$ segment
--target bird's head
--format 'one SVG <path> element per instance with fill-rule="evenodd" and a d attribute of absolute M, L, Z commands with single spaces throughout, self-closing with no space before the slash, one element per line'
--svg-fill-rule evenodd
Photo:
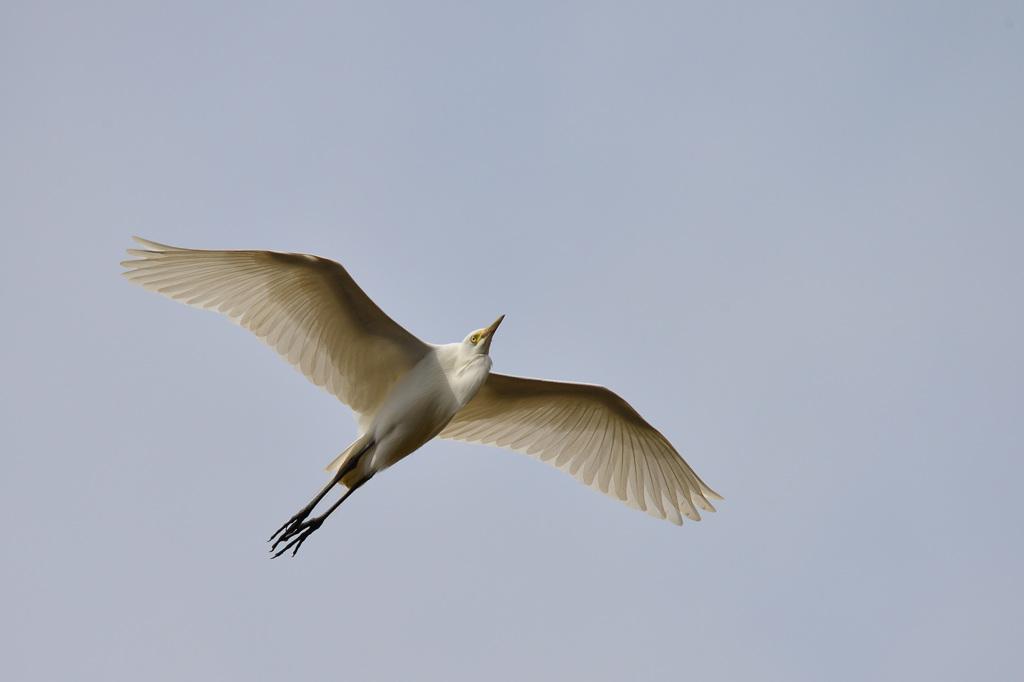
<path fill-rule="evenodd" d="M 493 334 L 505 316 L 503 314 L 493 323 L 489 327 L 471 332 L 463 341 L 463 345 L 474 355 L 488 353 Z"/>

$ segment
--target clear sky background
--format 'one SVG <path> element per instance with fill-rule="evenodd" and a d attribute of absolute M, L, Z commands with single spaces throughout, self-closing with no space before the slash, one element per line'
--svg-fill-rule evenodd
<path fill-rule="evenodd" d="M 1018 679 L 1024 674 L 1024 463 L 1024 5 L 1008 1 L 872 3 L 251 3 L 5 2 L 0 7 L 0 302 L 3 312 L 0 610 L 0 671 L 5 679 L 713 680 Z M 510 451 L 436 441 L 357 492 L 293 558 L 268 559 L 266 539 L 326 482 L 322 470 L 355 436 L 351 413 L 226 319 L 149 294 L 118 277 L 130 234 L 196 248 L 261 248 L 314 253 L 339 260 L 382 308 L 421 339 L 448 343 L 506 313 L 491 350 L 496 371 L 605 384 L 628 399 L 726 499 L 701 522 L 675 527 L 607 499 L 552 468 Z"/>

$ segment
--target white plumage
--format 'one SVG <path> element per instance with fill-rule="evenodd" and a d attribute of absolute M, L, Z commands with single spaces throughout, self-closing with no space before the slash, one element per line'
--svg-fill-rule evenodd
<path fill-rule="evenodd" d="M 424 343 L 392 320 L 363 292 L 339 263 L 314 256 L 263 251 L 223 251 L 180 249 L 134 237 L 146 250 L 128 249 L 136 259 L 123 262 L 129 281 L 189 305 L 224 313 L 233 322 L 250 330 L 316 385 L 334 395 L 355 412 L 360 437 L 327 468 L 335 474 L 330 483 L 270 539 L 286 544 L 275 556 L 298 547 L 347 496 L 381 470 L 387 468 L 435 437 L 498 446 L 521 452 L 559 468 L 585 484 L 648 514 L 680 524 L 683 517 L 699 521 L 699 510 L 715 511 L 709 500 L 722 498 L 706 486 L 666 439 L 615 393 L 601 386 L 530 379 L 490 373 L 489 346 L 502 317 L 489 327 L 470 333 L 462 342 L 442 345 Z M 321 516 L 309 518 L 314 508 L 337 483 L 347 488 L 343 496 Z"/>

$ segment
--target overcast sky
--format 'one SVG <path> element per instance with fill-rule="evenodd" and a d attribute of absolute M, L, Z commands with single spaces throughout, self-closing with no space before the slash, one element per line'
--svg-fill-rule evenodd
<path fill-rule="evenodd" d="M 756 3 L 10 2 L 0 5 L 0 302 L 3 312 L 0 616 L 0 671 L 5 679 L 711 680 L 1018 679 L 1024 674 L 1024 462 L 1024 7 L 1020 2 Z M 322 470 L 356 435 L 350 412 L 225 318 L 162 299 L 118 277 L 132 233 L 179 246 L 307 251 L 338 260 L 391 317 L 428 342 L 452 342 L 506 314 L 491 350 L 497 372 L 606 384 L 636 407 L 725 499 L 700 522 L 674 527 L 595 493 L 553 468 L 506 450 L 435 441 L 358 491 L 293 558 L 268 559 L 266 539 L 326 482 Z"/>

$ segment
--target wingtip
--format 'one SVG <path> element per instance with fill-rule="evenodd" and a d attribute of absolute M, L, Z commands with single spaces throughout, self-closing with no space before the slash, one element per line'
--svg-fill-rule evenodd
<path fill-rule="evenodd" d="M 704 497 L 709 500 L 724 500 L 725 498 L 721 495 L 711 489 L 704 486 L 701 491 Z"/>
<path fill-rule="evenodd" d="M 132 239 L 138 244 L 144 247 L 147 251 L 154 252 L 174 251 L 179 249 L 168 245 L 156 242 L 134 235 L 132 235 Z M 132 253 L 130 249 L 128 253 Z"/>

